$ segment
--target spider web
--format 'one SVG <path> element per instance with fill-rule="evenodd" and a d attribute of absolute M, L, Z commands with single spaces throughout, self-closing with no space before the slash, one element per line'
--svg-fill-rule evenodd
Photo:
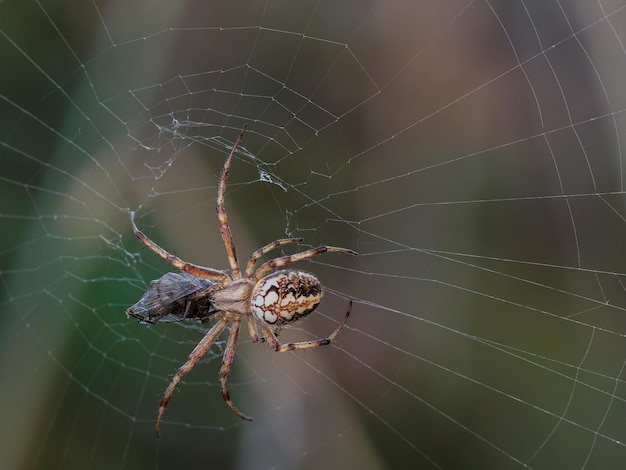
<path fill-rule="evenodd" d="M 128 2 L 63 2 L 6 0 L 1 2 L 0 147 L 1 292 L 2 452 L 5 468 L 153 468 L 213 466 L 219 468 L 402 468 L 410 461 L 413 468 L 617 468 L 626 459 L 626 256 L 624 148 L 626 132 L 626 5 L 621 1 L 336 2 Z M 254 249 L 279 237 L 304 237 L 304 243 L 275 252 L 290 253 L 325 243 L 355 249 L 361 256 L 323 255 L 297 265 L 319 276 L 327 291 L 317 313 L 281 333 L 281 340 L 307 340 L 329 335 L 354 299 L 351 319 L 331 347 L 277 354 L 241 335 L 229 381 L 235 405 L 256 420 L 247 424 L 232 414 L 221 398 L 218 375 L 224 344 L 223 337 L 181 383 L 165 413 L 160 440 L 153 435 L 158 402 L 170 378 L 209 326 L 189 321 L 143 326 L 123 314 L 143 293 L 149 282 L 172 269 L 135 239 L 130 230 L 129 211 L 136 211 L 138 225 L 157 243 L 186 260 L 218 269 L 229 268 L 214 211 L 218 172 L 243 125 L 249 127 L 232 163 L 226 202 L 241 264 Z"/>

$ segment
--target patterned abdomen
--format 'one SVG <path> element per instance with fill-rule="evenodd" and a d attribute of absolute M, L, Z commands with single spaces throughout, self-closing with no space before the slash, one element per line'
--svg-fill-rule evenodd
<path fill-rule="evenodd" d="M 312 312 L 318 305 L 322 297 L 322 288 L 318 279 L 311 274 L 300 271 L 285 271 L 278 271 L 263 278 L 257 282 L 253 289 L 251 299 L 251 311 L 259 319 L 271 325 L 279 325 L 296 320 Z"/>

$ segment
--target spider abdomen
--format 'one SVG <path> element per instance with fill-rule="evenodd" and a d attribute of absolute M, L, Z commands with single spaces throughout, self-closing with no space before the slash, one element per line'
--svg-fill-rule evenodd
<path fill-rule="evenodd" d="M 272 325 L 278 325 L 296 320 L 312 312 L 320 303 L 322 296 L 322 287 L 318 279 L 311 274 L 300 271 L 285 271 L 278 271 L 263 278 L 257 282 L 252 291 L 250 309 L 257 318 Z"/>

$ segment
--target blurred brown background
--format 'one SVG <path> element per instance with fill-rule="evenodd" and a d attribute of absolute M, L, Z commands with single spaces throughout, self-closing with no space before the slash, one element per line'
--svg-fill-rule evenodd
<path fill-rule="evenodd" d="M 5 468 L 346 468 L 615 468 L 626 458 L 623 372 L 626 361 L 624 156 L 626 94 L 625 11 L 624 4 L 472 2 L 325 2 L 292 4 L 288 2 L 60 3 L 9 0 L 0 4 L 0 92 L 0 290 L 0 363 L 4 417 L 0 437 Z M 217 378 L 223 343 L 216 345 L 179 387 L 165 414 L 161 440 L 153 436 L 159 398 L 169 380 L 207 328 L 197 324 L 139 325 L 122 315 L 154 278 L 171 269 L 132 237 L 127 213 L 136 210 L 138 223 L 155 241 L 184 259 L 224 270 L 228 266 L 214 214 L 217 174 L 240 129 L 247 122 L 248 131 L 233 163 L 226 200 L 240 261 L 260 245 L 288 235 L 306 238 L 302 249 L 324 243 L 357 249 L 360 258 L 328 255 L 301 264 L 318 275 L 328 290 L 317 315 L 281 334 L 285 340 L 309 339 L 330 334 L 353 298 L 353 316 L 333 347 L 279 355 L 241 336 L 230 378 L 234 403 L 255 422 L 240 422 L 222 402 Z"/>

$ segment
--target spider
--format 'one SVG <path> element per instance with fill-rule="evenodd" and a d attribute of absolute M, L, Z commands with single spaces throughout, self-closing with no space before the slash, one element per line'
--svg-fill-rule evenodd
<path fill-rule="evenodd" d="M 160 423 L 165 409 L 174 391 L 181 380 L 203 356 L 232 321 L 219 374 L 223 399 L 231 410 L 243 420 L 252 421 L 251 417 L 245 415 L 236 408 L 231 399 L 227 379 L 233 360 L 242 319 L 247 318 L 248 332 L 253 343 L 268 342 L 274 350 L 280 352 L 324 346 L 333 342 L 348 320 L 352 305 L 350 300 L 345 316 L 337 327 L 328 337 L 309 341 L 281 344 L 276 336 L 280 328 L 309 314 L 319 305 L 323 294 L 321 284 L 313 274 L 297 270 L 274 270 L 291 263 L 329 252 L 339 252 L 357 255 L 355 251 L 349 249 L 324 245 L 294 254 L 275 258 L 263 263 L 255 270 L 255 266 L 260 257 L 285 244 L 301 242 L 302 238 L 278 239 L 253 252 L 248 260 L 245 271 L 241 272 L 224 204 L 227 179 L 232 157 L 246 130 L 244 126 L 226 160 L 220 175 L 216 209 L 222 238 L 230 266 L 230 275 L 223 271 L 187 262 L 168 252 L 147 237 L 135 224 L 134 212 L 129 213 L 132 231 L 140 241 L 183 273 L 168 273 L 151 283 L 139 302 L 126 310 L 126 315 L 135 317 L 144 323 L 156 323 L 168 315 L 184 319 L 195 319 L 206 322 L 217 318 L 217 322 L 207 332 L 190 354 L 187 361 L 177 370 L 161 399 L 156 424 L 156 435 L 160 436 Z M 259 335 L 258 326 L 262 329 L 264 336 Z"/>

